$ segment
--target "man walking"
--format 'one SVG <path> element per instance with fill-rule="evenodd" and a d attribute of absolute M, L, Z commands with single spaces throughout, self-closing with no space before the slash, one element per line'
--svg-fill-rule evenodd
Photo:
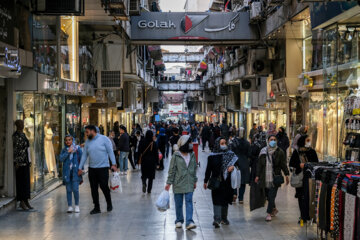
<path fill-rule="evenodd" d="M 89 157 L 89 179 L 94 206 L 94 208 L 89 214 L 96 214 L 101 213 L 99 199 L 98 187 L 100 187 L 105 197 L 107 204 L 107 211 L 109 212 L 113 210 L 112 204 L 109 186 L 108 187 L 109 173 L 109 157 L 112 165 L 112 170 L 117 171 L 116 163 L 111 141 L 105 136 L 97 133 L 95 125 L 90 125 L 85 127 L 85 133 L 88 139 L 85 143 L 85 145 L 80 164 L 78 174 L 82 175 L 82 170 L 86 161 Z"/>
<path fill-rule="evenodd" d="M 211 136 L 211 131 L 209 125 L 208 121 L 207 123 L 206 121 L 204 128 L 203 126 L 201 133 L 202 143 L 202 150 L 204 153 L 206 145 L 207 141 L 208 142 L 208 144 Z"/>
<path fill-rule="evenodd" d="M 128 158 L 130 150 L 130 143 L 129 136 L 126 131 L 126 127 L 122 125 L 120 127 L 120 136 L 118 149 L 119 151 L 120 173 L 125 175 L 127 174 L 128 166 Z M 135 169 L 135 167 L 133 164 L 133 168 Z"/>

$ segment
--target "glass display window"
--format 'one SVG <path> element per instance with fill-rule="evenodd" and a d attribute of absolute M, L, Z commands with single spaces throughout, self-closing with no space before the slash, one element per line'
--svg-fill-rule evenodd
<path fill-rule="evenodd" d="M 58 157 L 62 146 L 62 123 L 61 119 L 62 113 L 62 107 L 61 96 L 53 95 L 48 95 L 33 93 L 16 93 L 16 118 L 24 120 L 24 132 L 29 140 L 32 165 L 30 170 L 31 186 L 32 191 L 38 191 L 44 188 L 44 186 L 52 180 L 58 178 L 60 173 Z"/>
<path fill-rule="evenodd" d="M 79 97 L 73 96 L 66 96 L 66 105 L 65 122 L 66 120 L 65 127 L 66 128 L 65 133 L 67 135 L 72 135 L 75 140 L 76 144 L 77 144 L 81 143 L 80 138 L 81 140 L 81 102 Z"/>
<path fill-rule="evenodd" d="M 32 41 L 33 46 L 34 70 L 43 74 L 55 77 L 57 73 L 57 48 L 56 23 L 57 21 L 55 16 L 40 16 L 34 15 L 33 18 L 32 37 L 33 43 Z"/>

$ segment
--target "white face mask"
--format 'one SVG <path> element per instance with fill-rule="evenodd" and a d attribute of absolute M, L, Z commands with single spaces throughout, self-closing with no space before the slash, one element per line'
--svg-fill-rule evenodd
<path fill-rule="evenodd" d="M 311 141 L 307 142 L 306 141 L 305 147 L 310 148 L 311 146 Z"/>

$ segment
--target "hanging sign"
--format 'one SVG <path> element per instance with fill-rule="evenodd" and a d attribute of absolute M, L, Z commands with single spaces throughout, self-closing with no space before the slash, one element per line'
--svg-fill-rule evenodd
<path fill-rule="evenodd" d="M 198 41 L 205 40 L 233 42 L 251 42 L 259 40 L 256 28 L 249 24 L 249 13 L 245 12 L 224 12 L 218 13 L 214 12 L 198 13 L 170 12 L 142 12 L 140 16 L 135 16 L 131 17 L 131 38 L 134 43 L 144 41 L 163 41 L 171 41 L 175 42 L 184 41 Z"/>

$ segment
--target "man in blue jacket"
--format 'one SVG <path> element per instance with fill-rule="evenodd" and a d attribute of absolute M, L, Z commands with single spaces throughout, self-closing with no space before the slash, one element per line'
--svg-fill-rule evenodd
<path fill-rule="evenodd" d="M 109 173 L 109 157 L 112 165 L 112 170 L 117 171 L 116 163 L 111 141 L 105 136 L 97 133 L 95 125 L 89 125 L 85 127 L 85 133 L 88 139 L 85 143 L 85 145 L 80 164 L 78 174 L 81 175 L 83 171 L 82 170 L 86 161 L 89 157 L 89 179 L 94 206 L 94 208 L 89 214 L 96 214 L 101 213 L 99 201 L 99 196 L 98 189 L 99 185 L 105 197 L 107 204 L 107 211 L 109 212 L 113 210 L 112 204 L 109 186 L 108 187 Z"/>

